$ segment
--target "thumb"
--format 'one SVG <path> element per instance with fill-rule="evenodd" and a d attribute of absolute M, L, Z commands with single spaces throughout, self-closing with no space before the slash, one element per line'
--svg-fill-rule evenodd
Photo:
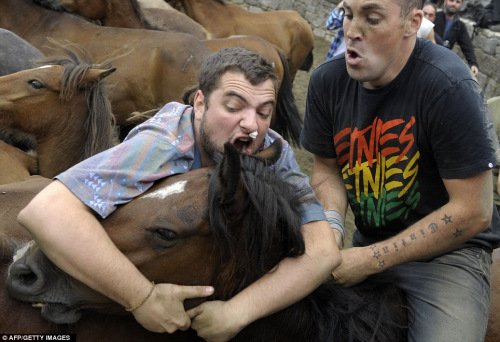
<path fill-rule="evenodd" d="M 202 310 L 201 306 L 197 306 L 187 311 L 187 315 L 191 318 L 189 319 L 193 319 L 197 316 L 201 314 L 203 310 Z"/>
<path fill-rule="evenodd" d="M 215 289 L 211 286 L 180 286 L 180 296 L 182 300 L 186 299 L 203 297 L 207 297 L 213 294 Z"/>

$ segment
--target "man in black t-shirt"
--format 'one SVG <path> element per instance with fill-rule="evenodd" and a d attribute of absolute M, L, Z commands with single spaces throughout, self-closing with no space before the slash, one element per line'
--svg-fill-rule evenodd
<path fill-rule="evenodd" d="M 354 213 L 356 226 L 352 248 L 342 249 L 342 264 L 331 273 L 338 283 L 349 286 L 360 282 L 370 275 L 386 271 L 393 273 L 398 286 L 405 290 L 411 312 L 408 335 L 409 341 L 480 341 L 484 339 L 488 319 L 491 252 L 500 243 L 499 218 L 492 200 L 492 170 L 496 164 L 493 143 L 487 130 L 489 122 L 486 105 L 478 84 L 464 63 L 451 50 L 415 37 L 423 15 L 420 2 L 413 0 L 344 0 L 344 29 L 347 48 L 346 54 L 324 63 L 315 70 L 310 80 L 304 126 L 301 139 L 303 146 L 314 154 L 312 181 L 318 197 L 326 209 L 326 215 L 338 235 L 342 235 L 343 222 L 348 204 Z"/>

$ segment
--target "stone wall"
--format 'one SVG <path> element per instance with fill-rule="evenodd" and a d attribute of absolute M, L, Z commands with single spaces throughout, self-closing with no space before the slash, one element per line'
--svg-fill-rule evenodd
<path fill-rule="evenodd" d="M 325 22 L 331 10 L 335 7 L 339 0 L 228 0 L 226 1 L 236 3 L 254 11 L 288 9 L 293 9 L 298 12 L 310 23 L 315 35 L 329 41 L 333 38 L 333 33 L 325 29 Z M 500 96 L 500 33 L 484 29 L 479 29 L 477 36 L 474 37 L 473 42 L 479 65 L 480 73 L 477 79 L 483 88 L 486 97 Z M 471 34 L 472 32 L 472 22 L 463 18 Z M 461 55 L 458 49 L 457 53 Z"/>

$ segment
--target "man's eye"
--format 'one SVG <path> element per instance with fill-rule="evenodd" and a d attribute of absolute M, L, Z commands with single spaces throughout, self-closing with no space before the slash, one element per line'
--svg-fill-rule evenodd
<path fill-rule="evenodd" d="M 263 112 L 259 112 L 258 115 L 264 119 L 266 119 L 270 117 L 271 115 L 271 113 Z"/>
<path fill-rule="evenodd" d="M 369 17 L 368 16 L 367 21 L 370 25 L 376 25 L 380 23 L 380 19 L 377 17 Z"/>

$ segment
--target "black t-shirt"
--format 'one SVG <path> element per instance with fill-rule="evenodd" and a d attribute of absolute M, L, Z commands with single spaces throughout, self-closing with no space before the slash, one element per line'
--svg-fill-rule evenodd
<path fill-rule="evenodd" d="M 496 164 L 492 142 L 487 133 L 488 119 L 486 105 L 479 86 L 462 60 L 452 51 L 418 38 L 416 46 L 407 64 L 398 76 L 388 86 L 372 90 L 363 88 L 359 82 L 350 78 L 347 72 L 344 58 L 340 57 L 324 63 L 315 70 L 310 79 L 304 124 L 301 141 L 307 150 L 322 157 L 336 158 L 340 168 L 357 228 L 365 235 L 377 238 L 385 238 L 399 232 L 448 202 L 448 194 L 441 179 L 457 179 L 469 177 L 493 168 Z M 495 208 L 492 226 L 471 241 L 491 248 L 497 246 L 500 241 L 500 231 L 498 214 Z"/>

